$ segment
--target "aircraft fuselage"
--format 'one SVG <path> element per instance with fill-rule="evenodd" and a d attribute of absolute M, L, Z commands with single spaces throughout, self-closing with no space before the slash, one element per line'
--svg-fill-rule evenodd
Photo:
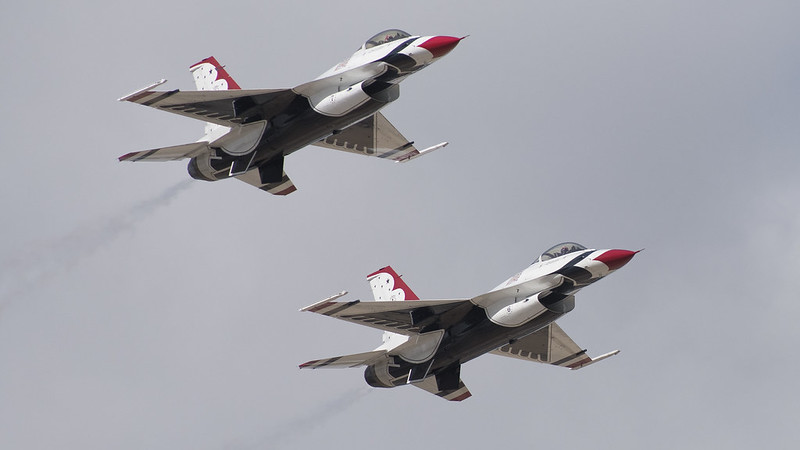
<path fill-rule="evenodd" d="M 401 351 L 389 352 L 388 364 L 368 367 L 365 372 L 366 382 L 375 387 L 392 387 L 453 371 L 458 372 L 461 364 L 525 337 L 546 327 L 574 308 L 574 294 L 584 287 L 602 278 L 623 265 L 633 257 L 634 252 L 619 250 L 597 250 L 587 249 L 535 263 L 507 280 L 488 293 L 477 297 L 449 312 L 449 316 L 420 329 L 422 335 L 440 333 L 438 346 L 430 358 L 424 361 L 409 361 Z M 455 375 L 443 379 L 458 380 Z"/>
<path fill-rule="evenodd" d="M 252 168 L 271 164 L 276 167 L 261 169 L 262 182 L 267 182 L 270 176 L 280 178 L 283 157 L 334 134 L 374 114 L 399 97 L 399 83 L 410 75 L 426 67 L 455 47 L 460 39 L 446 36 L 410 36 L 365 48 L 367 44 L 346 60 L 338 64 L 311 82 L 298 86 L 279 100 L 284 105 L 267 104 L 270 111 L 281 111 L 276 115 L 259 114 L 259 105 L 244 105 L 242 109 L 249 108 L 249 116 L 243 121 L 243 125 L 264 121 L 263 131 L 256 145 L 243 154 L 227 151 L 225 146 L 216 146 L 213 141 L 210 146 L 217 149 L 215 154 L 196 158 L 190 162 L 189 171 L 193 177 L 211 181 L 242 173 Z"/>

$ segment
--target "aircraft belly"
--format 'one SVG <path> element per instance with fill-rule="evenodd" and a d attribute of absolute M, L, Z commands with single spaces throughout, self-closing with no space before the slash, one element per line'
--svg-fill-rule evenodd
<path fill-rule="evenodd" d="M 446 331 L 437 350 L 433 355 L 432 363 L 426 361 L 420 364 L 430 364 L 427 375 L 434 375 L 456 363 L 463 364 L 482 355 L 529 335 L 545 327 L 565 314 L 547 310 L 532 320 L 521 326 L 515 327 L 500 326 L 493 323 L 487 318 L 484 309 L 476 306 L 474 316 L 481 315 L 483 319 L 474 323 L 468 319 L 464 322 L 472 322 L 467 329 L 459 329 L 454 333 L 451 328 Z M 421 363 L 407 361 L 402 358 L 395 356 L 391 364 L 382 368 L 394 381 L 392 385 L 404 384 L 405 377 Z"/>
<path fill-rule="evenodd" d="M 297 114 L 290 120 L 286 121 L 284 125 L 265 132 L 261 142 L 257 149 L 257 156 L 253 164 L 257 165 L 274 157 L 279 153 L 287 155 L 329 136 L 336 130 L 344 129 L 374 114 L 387 104 L 374 100 L 369 100 L 348 114 L 338 117 L 327 116 L 314 111 L 306 101 L 306 109 Z"/>
<path fill-rule="evenodd" d="M 484 320 L 477 324 L 467 332 L 460 335 L 453 335 L 447 332 L 438 352 L 434 355 L 434 365 L 431 369 L 432 373 L 446 367 L 455 362 L 464 363 L 493 350 L 507 344 L 511 341 L 522 338 L 543 328 L 565 314 L 547 310 L 538 316 L 521 326 L 515 327 L 509 327 L 497 325 L 488 320 L 484 313 Z"/>

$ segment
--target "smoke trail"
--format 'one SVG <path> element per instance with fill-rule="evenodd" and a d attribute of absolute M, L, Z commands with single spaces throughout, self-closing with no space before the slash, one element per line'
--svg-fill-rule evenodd
<path fill-rule="evenodd" d="M 4 259 L 0 264 L 0 309 L 12 300 L 31 291 L 55 276 L 68 270 L 76 263 L 90 256 L 147 217 L 160 207 L 165 206 L 182 191 L 188 188 L 193 180 L 185 180 L 166 189 L 158 195 L 137 204 L 120 214 L 84 225 L 54 240 L 26 248 L 24 252 Z"/>
<path fill-rule="evenodd" d="M 362 387 L 350 390 L 315 408 L 306 413 L 282 423 L 274 424 L 272 432 L 264 436 L 257 441 L 247 445 L 237 445 L 225 446 L 229 449 L 245 450 L 256 449 L 279 449 L 288 441 L 301 438 L 329 421 L 345 412 L 374 390 L 368 387 Z"/>

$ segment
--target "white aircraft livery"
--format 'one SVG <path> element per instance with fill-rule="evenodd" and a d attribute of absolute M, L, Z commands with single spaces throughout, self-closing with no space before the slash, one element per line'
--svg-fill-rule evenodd
<path fill-rule="evenodd" d="M 548 249 L 530 266 L 505 281 L 487 293 L 468 299 L 420 300 L 392 268 L 388 266 L 369 275 L 368 280 L 375 298 L 375 302 L 340 302 L 335 300 L 348 293 L 344 292 L 302 309 L 383 330 L 383 344 L 369 352 L 308 361 L 299 368 L 348 368 L 366 366 L 364 375 L 367 383 L 374 387 L 392 387 L 410 384 L 452 401 L 460 401 L 472 396 L 460 378 L 461 365 L 485 353 L 489 353 L 575 369 L 581 368 L 617 354 L 617 350 L 593 358 L 589 356 L 554 321 L 574 309 L 576 292 L 615 271 L 630 261 L 637 252 L 615 249 L 594 250 L 573 242 L 565 242 Z"/>
<path fill-rule="evenodd" d="M 157 91 L 153 89 L 167 81 L 162 80 L 119 99 L 206 121 L 205 135 L 194 143 L 129 153 L 120 157 L 119 161 L 170 161 L 190 158 L 188 169 L 190 176 L 196 179 L 210 181 L 233 177 L 273 194 L 286 195 L 297 190 L 283 169 L 284 157 L 308 145 L 313 145 L 404 162 L 445 146 L 446 141 L 419 151 L 378 111 L 399 97 L 399 83 L 410 75 L 433 63 L 451 51 L 463 38 L 444 36 L 412 36 L 404 31 L 394 29 L 381 32 L 369 39 L 351 56 L 313 80 L 290 89 L 267 89 L 243 90 L 213 56 L 189 67 L 198 90 L 194 91 Z"/>

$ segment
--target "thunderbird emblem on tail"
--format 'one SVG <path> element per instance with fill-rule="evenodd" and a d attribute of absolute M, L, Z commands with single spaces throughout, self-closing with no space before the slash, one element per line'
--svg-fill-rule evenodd
<path fill-rule="evenodd" d="M 337 302 L 346 292 L 301 309 L 384 330 L 383 344 L 373 351 L 306 362 L 300 368 L 333 368 L 365 366 L 365 379 L 372 387 L 392 387 L 411 384 L 451 401 L 460 401 L 472 396 L 460 378 L 461 365 L 485 353 L 489 353 L 574 369 L 578 369 L 617 354 L 618 350 L 596 357 L 590 357 L 554 322 L 575 307 L 575 295 L 579 290 L 617 270 L 630 261 L 637 252 L 625 250 L 600 250 L 588 249 L 576 243 L 561 243 L 546 251 L 531 265 L 487 293 L 468 299 L 434 300 L 420 300 L 390 266 L 368 276 L 376 302 Z"/>
<path fill-rule="evenodd" d="M 443 36 L 414 36 L 399 30 L 386 30 L 369 39 L 353 55 L 310 82 L 288 89 L 268 89 L 242 90 L 215 58 L 210 57 L 190 67 L 198 91 L 153 91 L 167 80 L 162 80 L 120 99 L 153 107 L 207 122 L 205 135 L 195 143 L 129 153 L 120 157 L 120 161 L 169 161 L 190 158 L 188 170 L 192 178 L 209 181 L 233 177 L 273 194 L 285 195 L 297 190 L 283 169 L 285 156 L 308 145 L 313 145 L 404 162 L 445 146 L 446 142 L 419 151 L 378 111 L 399 97 L 399 83 L 410 75 L 433 63 L 456 47 L 462 38 Z"/>

